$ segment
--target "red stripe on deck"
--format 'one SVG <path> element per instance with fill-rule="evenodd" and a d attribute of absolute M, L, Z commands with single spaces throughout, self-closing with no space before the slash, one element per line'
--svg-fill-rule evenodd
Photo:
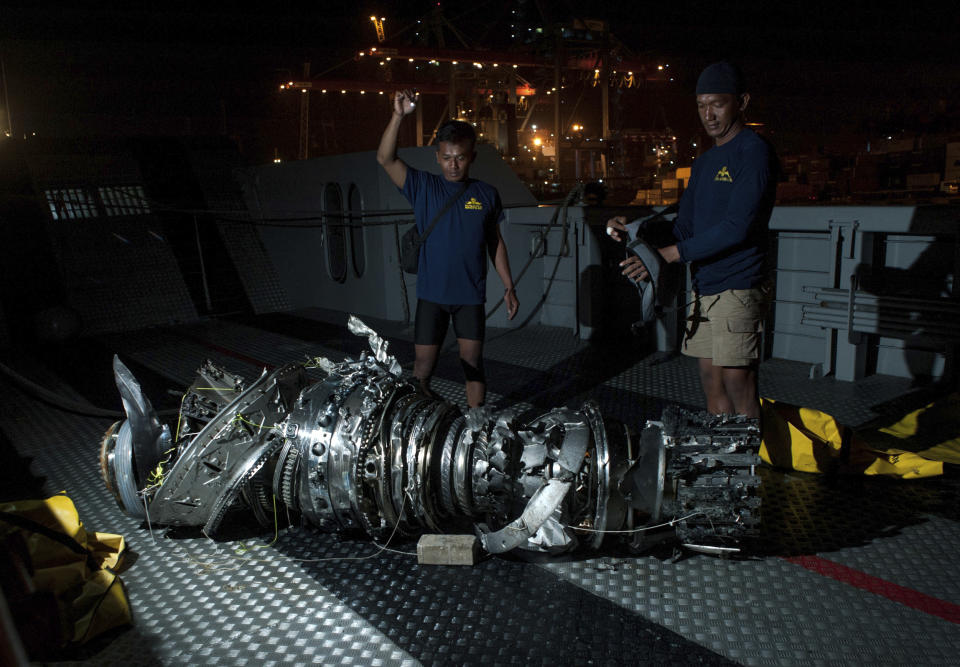
<path fill-rule="evenodd" d="M 786 560 L 818 574 L 875 594 L 928 614 L 939 617 L 956 624 L 960 624 L 960 606 L 890 582 L 818 556 L 796 556 L 783 558 Z"/>

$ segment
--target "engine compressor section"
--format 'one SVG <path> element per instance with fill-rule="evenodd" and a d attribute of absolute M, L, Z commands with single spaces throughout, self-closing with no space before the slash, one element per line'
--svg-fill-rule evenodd
<path fill-rule="evenodd" d="M 421 395 L 404 376 L 386 341 L 355 317 L 349 318 L 350 331 L 368 338 L 371 352 L 337 363 L 321 358 L 308 364 L 321 370 L 322 380 L 310 383 L 305 363 L 293 363 L 263 374 L 251 382 L 207 361 L 183 398 L 176 425 L 163 425 L 131 372 L 115 357 L 114 370 L 127 418 L 110 426 L 100 445 L 101 476 L 124 512 L 157 525 L 199 526 L 213 538 L 229 512 L 244 512 L 267 528 L 282 518 L 328 531 L 368 535 L 379 543 L 398 533 L 407 537 L 427 533 L 476 533 L 485 551 L 496 554 L 518 549 L 557 553 L 578 549 L 597 550 L 616 541 L 640 548 L 665 532 L 688 548 L 718 554 L 741 551 L 759 529 L 759 426 L 755 420 L 711 416 L 670 406 L 659 421 L 649 421 L 637 432 L 623 424 L 602 417 L 596 404 L 590 400 L 577 409 L 559 407 L 526 419 L 518 409 L 462 411 L 453 404 Z"/>

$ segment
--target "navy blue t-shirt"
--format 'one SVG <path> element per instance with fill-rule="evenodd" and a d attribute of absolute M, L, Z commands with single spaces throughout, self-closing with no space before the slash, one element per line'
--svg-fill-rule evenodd
<path fill-rule="evenodd" d="M 725 145 L 713 147 L 694 161 L 689 185 L 681 199 L 679 211 L 673 229 L 681 259 L 691 264 L 694 288 L 700 295 L 711 295 L 729 289 L 748 289 L 761 283 L 766 275 L 767 228 L 775 197 L 776 179 L 774 154 L 768 143 L 746 127 Z"/>
<path fill-rule="evenodd" d="M 492 185 L 468 178 L 466 190 L 441 218 L 421 247 L 417 280 L 417 296 L 421 299 L 447 305 L 473 305 L 486 303 L 487 239 L 496 232 L 496 227 L 502 216 L 502 208 L 498 192 Z M 433 217 L 462 186 L 461 182 L 451 182 L 438 175 L 408 167 L 406 179 L 400 191 L 413 207 L 418 230 L 423 234 Z"/>

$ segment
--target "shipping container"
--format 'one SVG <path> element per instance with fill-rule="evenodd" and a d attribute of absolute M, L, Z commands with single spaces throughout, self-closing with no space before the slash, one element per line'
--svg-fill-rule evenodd
<path fill-rule="evenodd" d="M 906 185 L 908 190 L 928 190 L 938 188 L 942 178 L 938 172 L 929 172 L 931 173 L 907 174 L 906 179 Z"/>

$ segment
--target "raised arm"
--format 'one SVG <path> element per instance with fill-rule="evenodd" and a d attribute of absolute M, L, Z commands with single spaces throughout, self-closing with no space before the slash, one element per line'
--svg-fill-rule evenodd
<path fill-rule="evenodd" d="M 389 122 L 382 135 L 377 152 L 377 161 L 385 170 L 393 183 L 398 187 L 402 188 L 405 182 L 407 173 L 407 164 L 397 157 L 397 145 L 400 125 L 404 117 L 414 111 L 417 97 L 412 90 L 397 91 L 393 97 L 393 111 Z"/>

